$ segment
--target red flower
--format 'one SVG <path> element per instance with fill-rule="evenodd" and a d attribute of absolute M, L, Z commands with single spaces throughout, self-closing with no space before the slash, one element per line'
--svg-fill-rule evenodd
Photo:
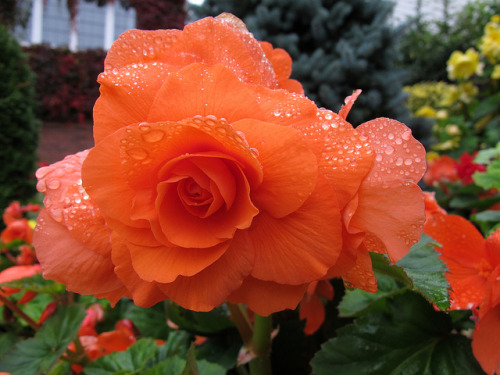
<path fill-rule="evenodd" d="M 456 162 L 456 168 L 457 174 L 461 181 L 463 185 L 465 185 L 473 183 L 472 175 L 477 171 L 482 172 L 486 171 L 486 166 L 482 164 L 477 164 L 473 162 L 474 156 L 470 154 L 466 152 L 459 157 L 460 162 Z"/>
<path fill-rule="evenodd" d="M 13 201 L 4 211 L 3 216 L 3 220 L 6 226 L 13 222 L 17 220 L 19 220 L 23 218 L 23 212 L 19 201 Z"/>
<path fill-rule="evenodd" d="M 7 226 L 0 235 L 1 242 L 8 243 L 16 239 L 19 239 L 31 245 L 33 236 L 33 231 L 29 224 L 27 219 L 21 219 L 19 220 L 11 221 Z"/>
<path fill-rule="evenodd" d="M 30 265 L 34 263 L 35 263 L 36 259 L 35 253 L 31 246 L 27 245 L 23 245 L 19 246 L 19 248 L 20 253 L 21 252 L 16 258 L 16 264 L 21 265 Z"/>
<path fill-rule="evenodd" d="M 453 182 L 459 179 L 456 168 L 456 164 L 455 160 L 446 155 L 442 155 L 428 160 L 428 168 L 423 178 L 424 183 L 430 186 L 437 186 L 443 182 Z"/>

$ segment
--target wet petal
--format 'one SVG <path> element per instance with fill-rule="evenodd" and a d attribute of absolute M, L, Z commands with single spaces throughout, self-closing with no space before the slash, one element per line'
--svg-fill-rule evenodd
<path fill-rule="evenodd" d="M 342 244 L 342 232 L 338 207 L 336 203 L 335 193 L 324 179 L 319 179 L 315 190 L 306 202 L 295 212 L 281 219 L 276 219 L 262 211 L 255 219 L 250 232 L 252 245 L 256 254 L 255 266 L 251 276 L 262 280 L 273 281 L 278 283 L 295 285 L 303 283 L 308 283 L 325 275 L 327 271 L 335 262 L 339 256 Z"/>
<path fill-rule="evenodd" d="M 113 271 L 114 267 L 109 254 L 109 242 L 106 248 L 99 251 L 94 251 L 71 235 L 67 228 L 53 219 L 45 209 L 39 215 L 34 242 L 37 256 L 42 266 L 44 277 L 66 285 L 67 289 L 82 294 L 96 294 L 109 293 L 121 288 L 122 284 Z M 105 234 L 96 232 L 92 234 L 97 237 Z M 106 236 L 109 240 L 109 232 Z M 107 232 L 105 228 L 102 229 Z"/>
<path fill-rule="evenodd" d="M 490 375 L 500 372 L 500 304 L 487 313 L 476 325 L 472 339 L 472 349 L 474 355 L 485 372 Z"/>
<path fill-rule="evenodd" d="M 294 285 L 287 285 L 266 281 L 259 280 L 249 276 L 244 281 L 242 285 L 226 299 L 232 303 L 244 303 L 254 312 L 263 316 L 267 316 L 277 311 L 281 311 L 287 309 L 295 309 L 302 298 L 307 288 L 308 284 Z"/>
<path fill-rule="evenodd" d="M 181 276 L 171 283 L 167 284 L 159 284 L 160 288 L 173 300 L 185 308 L 197 311 L 209 311 L 224 302 L 227 296 L 241 285 L 244 278 L 248 275 L 252 268 L 254 260 L 254 255 L 245 232 L 238 232 L 232 241 L 229 248 L 218 260 L 195 275 L 191 277 L 185 277 Z"/>
<path fill-rule="evenodd" d="M 242 132 L 250 146 L 257 153 L 259 162 L 262 164 L 264 173 L 263 182 L 256 191 L 252 193 L 252 198 L 256 205 L 276 217 L 283 217 L 297 210 L 311 194 L 316 185 L 317 175 L 317 165 L 316 158 L 306 141 L 295 129 L 275 125 L 254 120 L 241 120 L 233 124 L 234 128 Z"/>

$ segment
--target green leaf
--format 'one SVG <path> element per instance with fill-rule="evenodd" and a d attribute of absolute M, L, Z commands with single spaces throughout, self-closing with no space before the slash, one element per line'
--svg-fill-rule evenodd
<path fill-rule="evenodd" d="M 380 254 L 371 254 L 373 266 L 376 275 L 384 274 L 391 277 L 418 292 L 441 309 L 445 309 L 449 307 L 449 298 L 448 293 L 449 285 L 445 277 L 446 267 L 439 257 L 439 253 L 433 249 L 436 245 L 433 239 L 427 235 L 423 234 L 417 244 L 413 245 L 407 255 L 394 265 L 391 265 L 387 257 Z M 382 298 L 381 293 L 375 298 Z"/>
<path fill-rule="evenodd" d="M 190 344 L 191 336 L 190 334 L 184 331 L 171 331 L 165 344 L 158 348 L 158 360 L 161 361 L 169 357 L 176 356 L 185 357 Z"/>
<path fill-rule="evenodd" d="M 7 332 L 9 333 L 2 333 L 0 336 L 0 358 L 8 351 L 13 347 L 18 340 L 18 338 L 16 334 L 12 332 Z"/>
<path fill-rule="evenodd" d="M 419 242 L 411 247 L 409 254 L 395 264 L 403 269 L 412 282 L 413 289 L 421 294 L 428 300 L 444 311 L 449 307 L 449 285 L 445 275 L 447 268 L 440 258 L 440 254 L 433 249 L 437 245 L 432 238 L 423 234 Z"/>
<path fill-rule="evenodd" d="M 170 329 L 166 323 L 165 315 L 165 311 L 163 303 L 160 303 L 150 308 L 142 308 L 135 305 L 131 304 L 125 314 L 124 318 L 132 320 L 135 325 L 143 336 L 152 338 L 165 339 L 168 337 Z"/>
<path fill-rule="evenodd" d="M 115 352 L 99 358 L 85 367 L 84 374 L 100 375 L 121 374 L 137 374 L 141 371 L 150 367 L 157 362 L 158 347 L 154 341 L 150 339 L 140 339 L 125 351 L 119 352 Z"/>
<path fill-rule="evenodd" d="M 151 339 L 140 339 L 126 350 L 121 352 L 115 352 L 97 359 L 85 367 L 83 374 L 94 375 L 124 375 L 149 373 L 154 374 L 164 374 L 159 371 L 170 365 L 181 369 L 176 374 L 180 374 L 185 365 L 183 361 L 181 365 L 175 360 L 170 360 L 172 358 L 186 355 L 189 338 L 189 334 L 181 331 L 174 331 L 169 334 L 167 341 L 164 345 L 159 346 Z M 165 373 L 170 375 L 170 372 Z"/>
<path fill-rule="evenodd" d="M 314 375 L 361 375 L 365 374 L 374 375 L 448 375 L 484 375 L 472 353 L 469 339 L 457 334 L 452 333 L 452 325 L 449 316 L 445 313 L 436 311 L 418 294 L 409 292 L 402 295 L 398 295 L 388 302 L 389 313 L 381 312 L 365 315 L 355 320 L 354 323 L 339 330 L 337 337 L 326 342 L 311 362 Z"/>
<path fill-rule="evenodd" d="M 476 155 L 474 159 L 474 163 L 479 164 L 488 164 L 494 159 L 496 159 L 500 157 L 500 141 L 494 148 L 490 148 L 479 151 Z"/>
<path fill-rule="evenodd" d="M 175 356 L 167 359 L 146 370 L 141 373 L 141 375 L 177 375 L 181 374 L 186 364 L 185 360 L 179 357 Z"/>
<path fill-rule="evenodd" d="M 39 293 L 58 294 L 65 292 L 65 286 L 57 283 L 51 280 L 44 279 L 41 274 L 37 274 L 32 276 L 8 282 L 1 284 L 9 287 L 32 291 Z"/>
<path fill-rule="evenodd" d="M 204 343 L 197 347 L 197 357 L 199 360 L 204 359 L 209 362 L 216 363 L 228 370 L 236 366 L 237 358 L 242 345 L 242 341 L 237 332 L 232 332 L 228 335 L 220 335 L 213 337 L 209 337 Z M 280 325 L 280 334 L 282 331 Z"/>
<path fill-rule="evenodd" d="M 487 168 L 485 172 L 480 172 L 476 171 L 472 176 L 473 179 L 476 184 L 486 189 L 496 188 L 500 188 L 500 159 L 499 159 L 492 162 Z"/>
<path fill-rule="evenodd" d="M 18 343 L 13 349 L 6 353 L 0 363 L 0 367 L 2 371 L 9 372 L 13 375 L 23 375 L 47 373 L 65 351 L 70 342 L 74 339 L 79 329 L 85 315 L 84 309 L 77 305 L 71 306 L 59 306 L 55 314 L 50 317 L 42 326 L 39 332 L 32 338 Z"/>
<path fill-rule="evenodd" d="M 377 293 L 370 293 L 361 289 L 347 290 L 338 307 L 339 315 L 343 317 L 355 317 L 367 313 L 375 311 L 387 311 L 387 306 L 386 302 L 387 298 L 395 294 L 408 290 L 408 286 L 396 281 L 393 277 L 376 272 L 375 273 L 377 279 L 378 289 Z"/>
<path fill-rule="evenodd" d="M 185 309 L 170 301 L 168 304 L 167 312 L 168 318 L 182 329 L 198 334 L 204 335 L 216 333 L 226 329 L 234 327 L 234 323 L 229 319 L 229 315 L 224 306 L 218 308 L 209 312 L 197 312 Z"/>
<path fill-rule="evenodd" d="M 500 211 L 490 210 L 488 210 L 481 212 L 471 216 L 473 221 L 488 222 L 500 222 Z"/>

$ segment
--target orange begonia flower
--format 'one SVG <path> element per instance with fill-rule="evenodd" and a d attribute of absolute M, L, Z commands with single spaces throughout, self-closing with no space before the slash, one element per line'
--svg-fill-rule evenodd
<path fill-rule="evenodd" d="M 0 238 L 3 243 L 8 243 L 16 239 L 22 240 L 30 244 L 32 243 L 33 231 L 29 224 L 27 219 L 21 219 L 15 220 L 10 222 L 0 235 Z"/>
<path fill-rule="evenodd" d="M 500 370 L 500 228 L 485 240 L 479 231 L 468 221 L 462 217 L 454 215 L 436 214 L 425 225 L 425 233 L 431 236 L 443 246 L 437 249 L 441 254 L 441 258 L 448 267 L 449 271 L 446 275 L 451 287 L 450 295 L 451 309 L 473 309 L 478 318 L 478 322 L 474 331 L 472 345 L 473 353 L 485 372 L 492 375 Z"/>
<path fill-rule="evenodd" d="M 291 61 L 284 51 L 256 41 L 241 21 L 231 15 L 206 18 L 186 26 L 183 30 L 127 31 L 112 45 L 105 62 L 105 71 L 99 77 L 101 95 L 94 108 L 94 148 L 37 171 L 38 189 L 46 193 L 44 210 L 40 213 L 34 243 L 45 276 L 67 285 L 70 290 L 98 295 L 116 302 L 123 294 L 143 308 L 169 298 L 185 308 L 207 312 L 225 301 L 247 304 L 255 313 L 265 315 L 288 308 L 295 308 L 311 282 L 335 276 L 345 276 L 355 285 L 371 290 L 376 289 L 368 251 L 386 253 L 393 262 L 401 259 L 420 236 L 424 219 L 423 194 L 416 184 L 425 170 L 425 152 L 406 126 L 391 119 L 377 119 L 353 128 L 343 117 L 318 107 L 301 94 L 300 84 L 290 79 Z"/>

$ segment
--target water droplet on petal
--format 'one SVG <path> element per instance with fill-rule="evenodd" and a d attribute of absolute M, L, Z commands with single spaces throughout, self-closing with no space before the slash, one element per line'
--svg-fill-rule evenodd
<path fill-rule="evenodd" d="M 152 130 L 142 135 L 143 140 L 149 143 L 153 143 L 158 142 L 163 139 L 165 135 L 164 131 L 158 129 Z"/>
<path fill-rule="evenodd" d="M 138 160 L 142 160 L 146 158 L 148 155 L 147 151 L 141 148 L 134 148 L 126 151 L 128 155 L 134 159 Z"/>
<path fill-rule="evenodd" d="M 394 148 L 391 146 L 386 146 L 385 150 L 384 150 L 387 155 L 389 155 L 393 153 L 394 152 Z"/>
<path fill-rule="evenodd" d="M 54 190 L 59 188 L 61 184 L 59 180 L 54 179 L 50 181 L 49 181 L 47 185 L 48 188 Z"/>

